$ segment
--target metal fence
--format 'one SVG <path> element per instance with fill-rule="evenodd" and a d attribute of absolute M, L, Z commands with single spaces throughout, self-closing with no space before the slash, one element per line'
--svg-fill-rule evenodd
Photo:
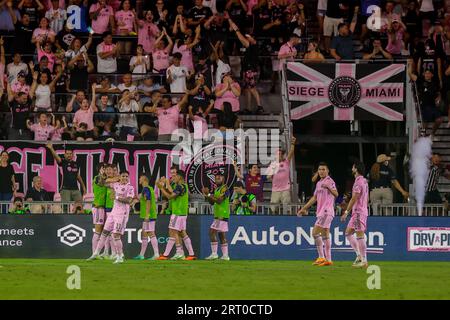
<path fill-rule="evenodd" d="M 60 214 L 64 213 L 73 214 L 90 214 L 92 209 L 92 202 L 79 203 L 71 202 L 34 202 L 23 202 L 23 210 L 28 214 Z M 380 205 L 369 205 L 370 216 L 389 216 L 393 217 L 412 216 L 419 216 L 419 212 L 416 206 L 411 204 L 396 203 L 398 204 Z M 299 203 L 281 204 L 258 203 L 255 215 L 296 215 L 297 211 L 304 205 Z M 449 217 L 449 207 L 445 204 L 426 204 L 423 209 L 422 216 L 431 217 Z M 189 205 L 189 214 L 208 215 L 213 215 L 213 207 L 208 202 L 200 201 L 191 201 Z M 10 202 L 0 202 L 0 212 L 4 214 L 13 209 L 13 204 Z M 158 214 L 164 214 L 167 202 L 157 202 Z M 340 207 L 336 207 L 336 216 L 340 216 L 344 210 Z M 315 207 L 309 209 L 308 215 L 312 216 L 315 215 Z M 132 209 L 133 215 L 139 212 Z M 235 214 L 231 209 L 231 204 L 230 207 L 231 213 Z"/>

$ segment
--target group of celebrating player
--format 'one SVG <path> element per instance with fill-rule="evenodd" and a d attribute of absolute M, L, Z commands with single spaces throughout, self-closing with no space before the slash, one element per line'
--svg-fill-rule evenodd
<path fill-rule="evenodd" d="M 317 181 L 314 193 L 313 197 L 297 212 L 298 216 L 306 215 L 309 208 L 317 202 L 317 206 L 316 213 L 317 219 L 313 229 L 313 235 L 318 253 L 318 257 L 313 264 L 319 266 L 329 266 L 333 264 L 331 254 L 330 226 L 335 214 L 335 199 L 338 195 L 335 183 L 329 175 L 329 169 L 327 163 L 319 163 L 317 174 L 313 177 L 313 181 Z M 345 232 L 346 237 L 357 256 L 352 267 L 365 268 L 368 266 L 366 248 L 365 232 L 367 228 L 368 206 L 369 190 L 368 183 L 364 176 L 365 169 L 364 164 L 360 162 L 356 162 L 352 168 L 352 173 L 355 177 L 355 181 L 352 190 L 352 197 L 348 204 L 346 209 L 341 217 L 343 223 L 351 210 L 352 215 Z"/>
<path fill-rule="evenodd" d="M 135 195 L 134 187 L 129 183 L 129 174 L 126 170 L 119 174 L 116 166 L 104 163 L 100 165 L 99 174 L 94 178 L 93 185 L 94 197 L 93 220 L 95 230 L 92 241 L 92 255 L 87 261 L 105 258 L 113 259 L 115 264 L 122 263 L 124 259 L 122 239 L 128 220 L 131 207 L 138 202 L 140 203 L 140 216 L 143 220 L 141 250 L 134 259 L 143 260 L 150 239 L 154 254 L 149 260 L 196 260 L 191 240 L 186 231 L 187 219 L 189 211 L 189 195 L 184 172 L 175 166 L 170 169 L 170 179 L 162 177 L 155 182 L 162 195 L 168 200 L 168 210 L 171 214 L 169 225 L 169 236 L 164 254 L 160 255 L 155 230 L 157 210 L 154 188 L 150 186 L 148 177 L 143 175 L 138 178 L 142 189 L 138 199 Z M 309 208 L 317 202 L 316 221 L 312 232 L 319 256 L 312 265 L 329 266 L 333 264 L 331 254 L 330 226 L 335 214 L 335 199 L 338 195 L 335 183 L 329 175 L 329 169 L 326 163 L 320 163 L 313 181 L 317 181 L 313 197 L 297 212 L 298 216 L 306 215 Z M 367 260 L 365 235 L 368 213 L 368 202 L 369 190 L 367 181 L 364 177 L 364 163 L 356 162 L 351 169 L 355 178 L 351 199 L 341 219 L 344 222 L 351 210 L 352 215 L 345 232 L 346 237 L 357 256 L 353 264 L 354 267 L 364 268 L 368 265 Z M 205 259 L 210 260 L 218 259 L 218 234 L 221 245 L 222 260 L 230 260 L 228 253 L 228 244 L 226 238 L 230 213 L 229 190 L 222 174 L 218 172 L 215 176 L 215 189 L 211 191 L 206 186 L 201 190 L 205 198 L 213 207 L 214 220 L 210 228 L 211 254 Z M 169 258 L 175 244 L 176 254 Z M 188 252 L 188 256 L 184 255 L 183 243 Z M 111 247 L 111 255 L 108 254 Z"/>
<path fill-rule="evenodd" d="M 148 177 L 144 175 L 139 176 L 139 183 L 142 188 L 140 195 L 136 198 L 134 188 L 129 181 L 129 174 L 126 170 L 119 174 L 116 165 L 101 163 L 98 175 L 93 179 L 94 206 L 92 214 L 95 231 L 92 240 L 92 255 L 86 260 L 90 261 L 98 259 L 112 259 L 114 264 L 122 263 L 124 259 L 122 238 L 129 218 L 129 214 L 132 206 L 139 202 L 140 216 L 143 220 L 141 236 L 141 251 L 134 259 L 143 260 L 148 245 L 149 239 L 153 249 L 153 255 L 149 260 L 196 260 L 191 240 L 186 231 L 187 219 L 189 208 L 189 200 L 188 187 L 184 179 L 185 175 L 183 171 L 174 166 L 170 169 L 170 178 L 162 177 L 156 181 L 156 185 L 162 194 L 168 201 L 168 210 L 171 214 L 169 225 L 169 236 L 164 254 L 159 254 L 158 242 L 155 232 L 155 228 L 157 217 L 157 209 L 154 188 L 150 186 Z M 219 258 L 218 251 L 217 233 L 221 242 L 222 260 L 229 260 L 226 232 L 228 232 L 228 221 L 230 213 L 229 198 L 229 193 L 223 174 L 219 173 L 215 175 L 216 188 L 211 192 L 206 186 L 202 191 L 206 200 L 213 205 L 214 220 L 210 228 L 211 247 L 212 253 L 206 260 L 214 260 Z M 175 244 L 176 250 L 175 256 L 169 257 Z M 183 242 L 188 252 L 188 256 L 184 255 Z M 111 247 L 111 256 L 108 252 Z"/>

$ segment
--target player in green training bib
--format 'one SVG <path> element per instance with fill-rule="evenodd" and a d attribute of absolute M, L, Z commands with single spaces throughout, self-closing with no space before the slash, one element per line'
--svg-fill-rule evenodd
<path fill-rule="evenodd" d="M 92 215 L 94 227 L 94 231 L 92 239 L 92 252 L 94 252 L 100 238 L 100 236 L 103 230 L 104 224 L 106 220 L 105 207 L 107 188 L 104 184 L 106 177 L 105 169 L 107 165 L 106 163 L 100 163 L 98 169 L 98 175 L 95 176 L 92 183 L 94 198 L 93 204 Z"/>
<path fill-rule="evenodd" d="M 218 248 L 217 235 L 218 233 L 221 244 L 222 255 L 221 260 L 230 260 L 228 252 L 228 244 L 226 238 L 226 232 L 228 232 L 228 222 L 230 214 L 229 189 L 225 183 L 225 179 L 223 173 L 217 173 L 215 176 L 216 189 L 211 194 L 209 188 L 203 187 L 202 192 L 208 202 L 213 205 L 214 216 L 214 220 L 210 228 L 210 234 L 211 248 L 212 252 L 211 255 L 206 258 L 206 260 L 213 260 L 218 259 Z"/>
<path fill-rule="evenodd" d="M 191 241 L 186 231 L 187 216 L 189 211 L 189 204 L 188 187 L 184 180 L 185 173 L 181 170 L 177 170 L 171 169 L 171 179 L 174 184 L 174 187 L 170 186 L 170 181 L 164 177 L 157 181 L 157 186 L 162 193 L 169 201 L 169 205 L 171 209 L 171 216 L 169 224 L 169 239 L 164 254 L 159 257 L 158 260 L 167 260 L 175 243 L 176 245 L 176 254 L 170 259 L 175 260 L 196 260 Z M 182 239 L 189 254 L 185 259 L 182 241 Z"/>
<path fill-rule="evenodd" d="M 148 245 L 149 237 L 154 253 L 153 257 L 149 258 L 149 260 L 155 260 L 159 257 L 159 253 L 158 242 L 155 232 L 155 226 L 157 217 L 156 200 L 154 190 L 149 184 L 149 180 L 147 176 L 141 175 L 139 179 L 139 183 L 142 188 L 142 190 L 139 196 L 140 210 L 140 217 L 144 220 L 142 226 L 141 237 L 142 241 L 140 254 L 133 259 L 138 260 L 143 260 Z"/>

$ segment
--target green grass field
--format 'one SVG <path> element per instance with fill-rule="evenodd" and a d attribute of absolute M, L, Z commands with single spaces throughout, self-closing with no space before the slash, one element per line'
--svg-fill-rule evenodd
<path fill-rule="evenodd" d="M 127 260 L 123 265 L 112 265 L 111 261 L 86 262 L 82 260 L 34 259 L 0 259 L 0 299 L 165 299 L 362 299 L 450 299 L 450 263 L 442 262 L 371 262 L 381 268 L 381 290 L 368 290 L 366 283 L 369 276 L 363 269 L 352 269 L 349 262 L 336 262 L 333 267 L 313 267 L 309 261 L 140 261 Z M 68 265 L 78 265 L 81 270 L 81 290 L 67 290 L 66 281 L 69 276 L 66 272 Z"/>

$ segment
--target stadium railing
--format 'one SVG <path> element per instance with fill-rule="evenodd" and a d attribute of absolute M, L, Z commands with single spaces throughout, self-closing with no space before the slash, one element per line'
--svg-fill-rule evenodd
<path fill-rule="evenodd" d="M 93 206 L 91 202 L 78 203 L 72 202 L 40 202 L 35 201 L 31 202 L 24 202 L 24 207 L 29 210 L 31 214 L 62 214 L 66 213 L 73 214 L 90 214 Z M 404 217 L 419 216 L 417 207 L 412 204 L 397 203 L 397 204 L 382 205 L 378 206 L 378 213 L 374 215 L 372 206 L 370 206 L 370 216 L 380 216 L 388 217 L 392 216 L 399 217 L 406 216 Z M 273 215 L 277 216 L 296 215 L 297 211 L 304 205 L 299 203 L 281 204 L 258 203 L 255 215 Z M 422 216 L 429 217 L 448 217 L 448 207 L 443 204 L 428 204 L 423 207 Z M 189 214 L 212 215 L 213 211 L 212 205 L 203 201 L 191 201 L 189 205 Z M 159 214 L 164 214 L 165 202 L 157 202 L 157 206 Z M 12 202 L 0 202 L 0 207 L 4 211 L 4 208 L 12 208 Z M 336 216 L 340 216 L 343 210 L 338 206 L 336 209 Z M 315 211 L 310 209 L 308 213 L 309 216 L 315 216 Z M 75 210 L 77 205 L 81 209 Z M 136 210 L 131 214 L 138 214 Z M 6 212 L 2 212 L 4 215 Z"/>

